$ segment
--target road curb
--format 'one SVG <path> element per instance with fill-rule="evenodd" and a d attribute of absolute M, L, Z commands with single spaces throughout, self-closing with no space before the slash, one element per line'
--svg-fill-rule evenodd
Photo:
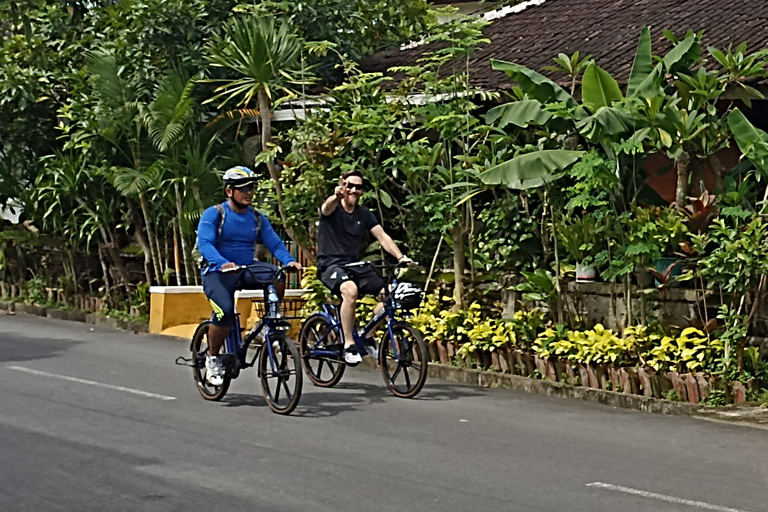
<path fill-rule="evenodd" d="M 452 366 L 435 363 L 429 363 L 429 377 L 475 387 L 510 389 L 528 393 L 587 401 L 609 406 L 658 414 L 692 416 L 710 416 L 712 408 L 705 408 L 699 405 L 685 402 L 676 402 L 579 386 L 573 386 L 557 382 L 513 375 Z M 16 303 L 0 302 L 0 311 L 16 312 L 22 314 L 30 314 L 63 320 L 75 321 L 140 333 L 148 333 L 148 324 L 130 322 L 81 312 L 50 309 Z M 364 357 L 361 366 L 370 370 L 379 370 L 377 362 L 369 357 Z M 181 341 L 188 339 L 170 336 Z"/>
<path fill-rule="evenodd" d="M 134 322 L 107 317 L 95 314 L 91 314 L 80 311 L 72 311 L 11 302 L 0 302 L 0 310 L 7 313 L 28 315 L 45 317 L 54 319 L 79 322 L 99 326 L 123 330 L 131 332 L 144 334 L 149 332 L 149 325 L 141 322 Z"/>
<path fill-rule="evenodd" d="M 700 405 L 683 402 L 678 402 L 615 392 L 565 384 L 547 380 L 541 380 L 513 375 L 451 366 L 430 362 L 428 374 L 429 378 L 436 378 L 470 386 L 489 388 L 510 389 L 529 393 L 588 401 L 610 406 L 658 414 L 696 416 L 703 409 Z M 377 364 L 372 358 L 364 358 L 362 366 L 368 369 L 379 369 Z"/>

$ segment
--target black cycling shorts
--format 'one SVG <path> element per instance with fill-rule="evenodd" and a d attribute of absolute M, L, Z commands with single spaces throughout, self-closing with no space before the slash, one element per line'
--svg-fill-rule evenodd
<path fill-rule="evenodd" d="M 229 272 L 211 271 L 204 274 L 202 280 L 204 292 L 213 309 L 212 323 L 217 326 L 231 326 L 234 318 L 235 310 L 235 303 L 234 299 L 235 291 L 241 289 L 263 289 L 271 283 L 277 270 L 276 266 L 262 262 L 256 262 L 252 266 L 258 267 L 252 271 L 244 269 L 237 271 Z"/>
<path fill-rule="evenodd" d="M 377 273 L 375 269 L 372 265 L 367 264 L 362 266 L 346 267 L 342 265 L 332 265 L 320 271 L 320 281 L 336 295 L 340 295 L 340 286 L 346 281 L 352 280 L 357 286 L 358 290 L 358 296 L 369 295 L 378 295 L 385 286 L 385 281 Z"/>

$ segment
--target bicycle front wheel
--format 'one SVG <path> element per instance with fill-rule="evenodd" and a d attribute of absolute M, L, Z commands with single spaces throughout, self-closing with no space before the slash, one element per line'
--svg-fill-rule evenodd
<path fill-rule="evenodd" d="M 411 398 L 417 395 L 423 387 L 426 380 L 428 368 L 428 353 L 421 332 L 414 327 L 404 322 L 396 322 L 391 327 L 392 337 L 388 329 L 382 340 L 379 351 L 379 362 L 384 380 L 388 388 L 395 396 L 403 398 Z"/>
<path fill-rule="evenodd" d="M 273 358 L 270 357 L 269 350 L 266 346 L 262 347 L 259 358 L 259 373 L 261 380 L 263 393 L 267 403 L 274 413 L 287 415 L 291 413 L 297 406 L 301 396 L 303 381 L 303 375 L 300 362 L 299 352 L 294 342 L 284 334 L 274 334 L 269 338 L 273 346 Z"/>
<path fill-rule="evenodd" d="M 299 339 L 303 367 L 307 375 L 315 386 L 329 388 L 334 386 L 341 380 L 346 366 L 343 360 L 342 344 L 337 332 L 330 332 L 331 325 L 326 317 L 318 314 L 309 317 L 303 324 L 300 332 Z M 320 345 L 328 350 L 328 345 L 332 345 L 335 341 L 339 348 L 339 358 L 334 358 L 325 356 L 316 358 L 312 356 L 311 351 Z M 324 343 L 319 343 L 324 339 Z"/>
<path fill-rule="evenodd" d="M 200 324 L 196 330 L 191 343 L 193 371 L 193 376 L 200 394 L 205 399 L 211 401 L 218 401 L 222 399 L 227 392 L 231 381 L 230 377 L 225 376 L 221 386 L 214 386 L 208 382 L 205 363 L 208 352 L 208 331 L 211 324 L 209 320 Z"/>

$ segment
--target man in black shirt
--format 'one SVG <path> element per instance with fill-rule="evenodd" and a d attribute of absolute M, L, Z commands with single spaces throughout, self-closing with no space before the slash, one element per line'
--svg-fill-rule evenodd
<path fill-rule="evenodd" d="M 365 207 L 358 204 L 363 191 L 363 176 L 360 171 L 354 170 L 343 174 L 334 194 L 326 199 L 321 208 L 318 235 L 318 273 L 322 282 L 335 293 L 342 296 L 341 313 L 342 328 L 345 342 L 345 361 L 349 364 L 358 364 L 362 359 L 355 346 L 353 337 L 356 302 L 359 295 L 378 295 L 384 292 L 385 282 L 370 265 L 347 268 L 343 265 L 358 261 L 368 232 L 370 232 L 387 252 L 402 262 L 412 261 L 402 254 L 393 240 L 383 229 L 373 214 Z M 376 356 L 376 348 L 372 346 L 367 350 L 371 355 Z M 376 309 L 377 313 L 384 305 L 380 303 Z"/>

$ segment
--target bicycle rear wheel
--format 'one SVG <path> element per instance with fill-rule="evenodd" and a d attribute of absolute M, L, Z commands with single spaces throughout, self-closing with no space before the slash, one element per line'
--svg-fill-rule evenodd
<path fill-rule="evenodd" d="M 193 370 L 193 374 L 199 393 L 204 399 L 212 401 L 219 401 L 224 397 L 228 390 L 231 381 L 230 377 L 225 376 L 221 386 L 214 386 L 209 383 L 207 379 L 207 371 L 205 365 L 206 357 L 208 354 L 208 331 L 211 324 L 209 320 L 200 324 L 196 330 L 191 343 Z"/>
<path fill-rule="evenodd" d="M 276 333 L 269 338 L 275 348 L 273 349 L 274 359 L 270 358 L 268 346 L 262 347 L 259 357 L 259 373 L 261 380 L 263 393 L 269 407 L 277 414 L 290 414 L 297 406 L 301 396 L 303 381 L 303 375 L 300 364 L 299 352 L 294 342 L 282 333 Z"/>
<path fill-rule="evenodd" d="M 397 322 L 392 325 L 391 331 L 393 335 L 387 330 L 382 340 L 379 350 L 379 362 L 384 380 L 388 388 L 395 396 L 403 398 L 412 398 L 420 392 L 426 380 L 428 369 L 428 353 L 421 332 L 414 327 L 403 322 Z M 393 347 L 397 347 L 397 357 L 395 355 Z"/>
<path fill-rule="evenodd" d="M 346 366 L 339 351 L 339 360 L 327 357 L 316 358 L 311 356 L 311 350 L 316 347 L 319 341 L 326 337 L 325 346 L 331 345 L 327 338 L 337 337 L 338 333 L 328 333 L 331 326 L 326 317 L 318 314 L 310 316 L 303 324 L 299 336 L 302 364 L 307 375 L 315 386 L 329 388 L 334 386 L 342 379 Z M 343 345 L 340 340 L 335 340 L 339 347 Z"/>

